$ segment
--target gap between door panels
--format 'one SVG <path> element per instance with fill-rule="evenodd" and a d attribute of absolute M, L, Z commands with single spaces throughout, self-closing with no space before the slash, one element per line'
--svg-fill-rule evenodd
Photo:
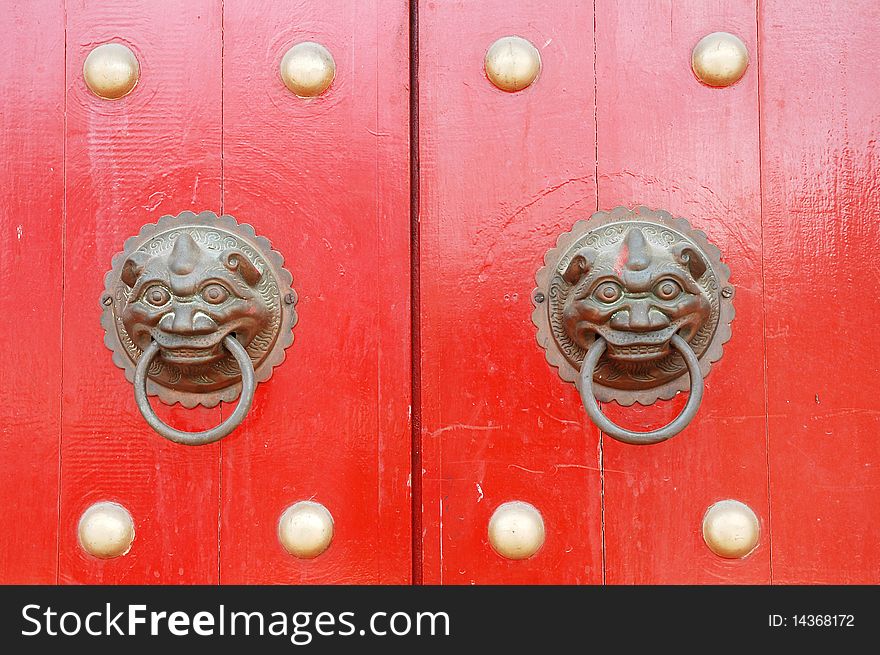
<path fill-rule="evenodd" d="M 225 0 L 220 0 L 220 84 L 221 88 L 220 99 L 220 214 L 225 216 L 225 170 L 224 166 L 225 144 L 225 108 L 224 104 L 225 96 L 224 62 L 225 50 Z M 222 584 L 222 527 L 223 505 L 223 440 L 220 440 L 217 464 L 218 488 L 217 524 L 217 585 Z M 223 403 L 219 407 L 221 421 L 226 419 Z"/>
<path fill-rule="evenodd" d="M 766 286 L 764 240 L 764 194 L 762 102 L 762 65 L 761 60 L 763 35 L 761 17 L 761 0 L 756 0 L 755 13 L 755 26 L 756 42 L 755 67 L 757 79 L 756 94 L 758 161 L 758 186 L 759 196 L 758 201 L 760 233 L 760 253 L 762 357 L 763 367 L 762 375 L 764 406 L 764 425 L 767 496 L 767 520 L 768 532 L 767 541 L 769 554 L 768 559 L 768 582 L 771 586 L 774 582 L 773 565 L 772 515 L 769 408 L 769 377 L 767 355 L 767 314 L 765 290 Z"/>
<path fill-rule="evenodd" d="M 410 296 L 411 372 L 411 468 L 410 472 L 411 490 L 412 580 L 412 584 L 421 585 L 423 581 L 422 521 L 421 391 L 420 289 L 419 194 L 419 122 L 418 45 L 418 0 L 409 0 L 409 60 L 410 64 L 409 129 L 410 157 Z"/>
<path fill-rule="evenodd" d="M 597 32 L 597 13 L 596 0 L 593 0 L 593 58 L 592 62 L 593 82 L 593 92 L 594 148 L 595 165 L 594 170 L 595 196 L 595 211 L 599 212 L 599 139 L 598 116 L 598 76 L 597 63 L 598 59 Z M 600 526 L 601 548 L 601 584 L 606 585 L 607 558 L 606 553 L 606 527 L 605 484 L 606 486 L 604 463 L 604 434 L 600 431 L 598 435 L 598 460 L 600 484 Z"/>

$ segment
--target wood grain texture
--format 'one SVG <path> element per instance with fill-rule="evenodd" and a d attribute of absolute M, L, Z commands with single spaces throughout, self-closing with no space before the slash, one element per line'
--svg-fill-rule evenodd
<path fill-rule="evenodd" d="M 876 532 L 880 484 L 880 408 L 875 385 L 880 376 L 880 344 L 876 331 L 864 324 L 875 317 L 880 287 L 875 255 L 880 237 L 880 157 L 876 148 L 880 127 L 880 74 L 874 60 L 880 17 L 880 5 L 872 0 L 838 1 L 797 6 L 777 0 L 761 1 L 761 109 L 767 336 L 767 360 L 774 583 L 880 583 L 880 551 Z"/>
<path fill-rule="evenodd" d="M 736 290 L 732 340 L 725 345 L 723 358 L 711 369 L 701 409 L 689 428 L 666 443 L 637 448 L 604 437 L 606 562 L 608 583 L 766 583 L 769 579 L 769 531 L 763 367 L 760 193 L 756 52 L 756 11 L 754 2 L 696 1 L 691 2 L 598 0 L 596 21 L 599 202 L 601 207 L 648 205 L 686 218 L 720 248 Z M 758 514 L 763 530 L 759 548 L 745 560 L 724 560 L 709 552 L 701 536 L 702 516 L 711 503 L 729 497 L 746 503 Z M 691 49 L 706 34 L 720 29 L 740 36 L 753 55 L 753 64 L 739 83 L 727 88 L 710 88 L 698 83 L 690 68 Z M 649 407 L 606 405 L 603 411 L 619 424 L 647 431 L 670 421 L 684 406 L 685 394 Z"/>
<path fill-rule="evenodd" d="M 333 4 L 311 1 L 294 4 L 226 3 L 224 42 L 224 194 L 226 211 L 251 224 L 283 254 L 299 298 L 294 343 L 271 379 L 259 387 L 251 414 L 240 429 L 223 442 L 221 576 L 223 583 L 406 583 L 412 577 L 409 486 L 409 266 L 408 15 L 405 1 L 383 1 Z M 277 540 L 277 521 L 288 504 L 310 499 L 324 504 L 335 518 L 334 540 L 326 552 L 313 560 L 298 560 L 284 551 Z M 309 39 L 324 44 L 336 59 L 337 77 L 324 95 L 309 100 L 296 97 L 285 88 L 279 76 L 279 61 L 290 46 Z"/>
<path fill-rule="evenodd" d="M 545 252 L 555 244 L 556 236 L 596 209 L 592 2 L 569 2 L 547 11 L 545 2 L 513 2 L 419 2 L 421 295 L 423 499 L 423 574 L 425 583 L 596 583 L 602 580 L 600 478 L 597 432 L 585 418 L 573 386 L 564 383 L 547 363 L 536 339 L 530 297 Z M 543 514 L 547 536 L 543 549 L 529 560 L 509 561 L 494 553 L 488 543 L 487 524 L 496 506 L 511 500 L 529 501 Z M 482 59 L 495 39 L 514 34 L 530 40 L 540 51 L 544 66 L 537 82 L 513 95 L 496 89 L 485 76 Z"/>
<path fill-rule="evenodd" d="M 61 377 L 61 254 L 63 214 L 64 48 L 63 2 L 50 0 L 33 3 L 16 3 L 0 11 L 0 38 L 5 45 L 0 77 L 0 233 L 3 246 L 0 250 L 0 312 L 4 318 L 0 327 L 0 386 L 5 396 L 0 411 L 0 523 L 0 583 L 55 584 L 57 569 L 58 477 Z"/>
<path fill-rule="evenodd" d="M 67 234 L 64 256 L 64 369 L 60 558 L 61 581 L 84 583 L 213 583 L 218 577 L 219 446 L 186 447 L 163 440 L 148 427 L 135 406 L 132 388 L 104 345 L 100 317 L 104 275 L 126 239 L 164 214 L 220 208 L 221 64 L 221 1 L 203 0 L 177 4 L 172 12 L 161 3 L 134 0 L 120 4 L 91 1 L 70 3 L 67 9 Z M 136 538 L 130 554 L 105 562 L 88 556 L 77 546 L 76 529 L 81 512 L 98 500 L 114 500 L 127 507 L 135 519 Z M 111 102 L 94 97 L 83 83 L 82 64 L 91 49 L 107 40 L 125 43 L 140 60 L 140 81 L 130 96 Z M 164 419 L 183 430 L 203 429 L 220 421 L 220 409 L 196 411 L 155 405 Z"/>

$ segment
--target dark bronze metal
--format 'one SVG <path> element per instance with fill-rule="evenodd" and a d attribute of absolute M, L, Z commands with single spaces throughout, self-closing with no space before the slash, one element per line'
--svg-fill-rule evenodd
<path fill-rule="evenodd" d="M 686 374 L 689 362 L 685 349 L 675 349 L 673 337 L 678 334 L 698 363 L 703 378 L 722 354 L 722 345 L 730 339 L 730 323 L 734 316 L 728 266 L 721 262 L 719 249 L 709 243 L 705 234 L 692 228 L 685 219 L 672 217 L 668 212 L 639 207 L 632 210 L 622 207 L 594 214 L 588 221 L 578 221 L 570 232 L 560 235 L 556 246 L 545 255 L 544 266 L 536 273 L 537 287 L 532 294 L 538 343 L 545 349 L 548 362 L 557 368 L 565 381 L 576 382 L 586 354 L 599 339 L 606 344 L 597 355 L 590 388 L 598 401 L 648 405 L 696 386 L 696 376 Z M 545 302 L 536 301 L 543 294 Z"/>
<path fill-rule="evenodd" d="M 242 392 L 243 372 L 247 388 L 247 368 L 253 371 L 253 385 L 271 377 L 273 367 L 284 361 L 284 351 L 293 341 L 296 295 L 291 287 L 292 277 L 266 238 L 257 236 L 250 225 L 237 223 L 233 217 L 206 212 L 184 212 L 177 216 L 164 216 L 155 224 L 145 225 L 137 236 L 126 240 L 124 251 L 116 255 L 105 279 L 105 290 L 101 300 L 106 344 L 113 352 L 113 360 L 134 383 L 139 360 L 150 351 L 149 367 L 145 374 L 145 394 L 156 395 L 166 404 L 180 403 L 189 408 L 202 404 L 208 407 L 235 400 Z M 251 366 L 241 367 L 229 339 L 235 340 L 247 355 Z M 239 409 L 250 405 L 243 396 Z"/>
<path fill-rule="evenodd" d="M 589 417 L 602 432 L 622 442 L 635 445 L 645 445 L 658 443 L 673 437 L 687 427 L 698 411 L 704 391 L 703 377 L 696 354 L 682 337 L 674 334 L 669 342 L 681 354 L 685 361 L 690 375 L 690 393 L 685 407 L 673 421 L 659 429 L 646 432 L 633 431 L 620 427 L 602 414 L 593 392 L 593 377 L 597 363 L 606 350 L 607 342 L 601 337 L 596 338 L 589 349 L 582 365 L 577 384 L 584 407 Z"/>
<path fill-rule="evenodd" d="M 256 387 L 253 365 L 247 351 L 234 336 L 228 335 L 223 338 L 223 345 L 234 357 L 241 371 L 242 389 L 239 401 L 233 413 L 219 425 L 201 432 L 187 432 L 176 429 L 163 422 L 157 415 L 149 403 L 146 386 L 148 371 L 154 359 L 161 349 L 157 341 L 151 341 L 136 365 L 134 385 L 136 404 L 148 424 L 160 435 L 172 441 L 185 445 L 202 445 L 214 442 L 226 436 L 236 429 L 244 419 L 252 404 Z"/>

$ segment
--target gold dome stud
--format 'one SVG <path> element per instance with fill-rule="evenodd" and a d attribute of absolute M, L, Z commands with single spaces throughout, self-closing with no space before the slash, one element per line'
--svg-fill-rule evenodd
<path fill-rule="evenodd" d="M 758 544 L 760 530 L 759 521 L 753 510 L 745 504 L 735 500 L 722 500 L 712 505 L 704 515 L 702 529 L 704 541 L 711 551 L 721 557 L 729 559 L 743 558 L 752 552 Z"/>
<path fill-rule="evenodd" d="M 493 514 L 488 525 L 488 538 L 493 549 L 500 555 L 508 559 L 517 560 L 527 559 L 536 553 L 543 545 L 545 538 L 545 528 L 541 514 L 533 505 L 520 501 L 512 501 L 500 505 Z"/>
<path fill-rule="evenodd" d="M 326 550 L 332 541 L 334 530 L 334 522 L 331 514 L 322 504 L 311 501 L 300 501 L 288 507 L 281 515 L 278 525 L 278 539 L 287 552 L 297 557 L 305 559 L 315 558 Z"/>
<path fill-rule="evenodd" d="M 488 78 L 497 88 L 510 93 L 517 92 L 530 86 L 537 78 L 541 70 L 541 57 L 536 47 L 526 39 L 516 36 L 508 36 L 499 39 L 490 46 L 485 56 L 485 71 Z"/>
<path fill-rule="evenodd" d="M 749 54 L 746 46 L 743 41 L 733 34 L 722 32 L 716 32 L 703 37 L 694 48 L 692 54 L 692 69 L 698 80 L 711 87 L 727 87 L 739 81 L 745 73 L 749 64 Z"/>
<path fill-rule="evenodd" d="M 138 83 L 139 77 L 139 63 L 133 52 L 127 46 L 117 43 L 106 43 L 93 49 L 86 58 L 83 65 L 83 75 L 86 84 L 93 94 L 103 99 L 112 100 L 120 99 L 130 93 Z"/>
<path fill-rule="evenodd" d="M 106 559 L 118 557 L 128 553 L 135 537 L 134 524 L 131 515 L 126 508 L 115 502 L 103 501 L 91 505 L 81 516 L 78 527 L 78 536 L 80 545 L 85 552 L 97 558 Z"/>
<path fill-rule="evenodd" d="M 327 90 L 335 78 L 336 70 L 335 61 L 329 50 L 319 43 L 313 42 L 301 42 L 291 47 L 285 54 L 280 63 L 280 76 L 286 87 L 297 96 L 304 98 L 319 96 Z"/>

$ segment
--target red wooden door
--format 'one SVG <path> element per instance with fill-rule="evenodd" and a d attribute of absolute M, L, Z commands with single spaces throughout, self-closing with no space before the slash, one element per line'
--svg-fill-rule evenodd
<path fill-rule="evenodd" d="M 0 67 L 0 278 L 3 288 L 0 439 L 0 582 L 64 583 L 880 583 L 880 548 L 873 537 L 880 469 L 876 394 L 880 341 L 866 324 L 880 286 L 873 263 L 880 203 L 876 156 L 880 76 L 870 58 L 880 11 L 873 0 L 840 1 L 804 7 L 781 1 L 658 0 L 405 2 L 275 3 L 209 0 L 176 3 L 43 0 L 12 5 L 0 18 L 8 55 Z M 685 217 L 720 249 L 736 291 L 732 337 L 706 380 L 705 398 L 691 426 L 668 442 L 649 446 L 625 445 L 601 433 L 587 418 L 577 391 L 547 362 L 532 321 L 536 272 L 560 235 L 596 211 L 643 205 Z M 143 225 L 188 209 L 231 214 L 270 240 L 293 276 L 298 320 L 285 360 L 259 388 L 242 428 L 217 443 L 191 448 L 166 441 L 149 428 L 135 407 L 132 388 L 104 345 L 99 301 L 112 258 Z M 702 535 L 706 510 L 721 500 L 739 500 L 757 517 L 757 546 L 743 557 L 719 557 Z M 691 52 L 703 36 L 721 30 L 741 38 L 750 60 L 741 80 L 723 88 L 702 84 L 691 69 Z M 132 547 L 119 557 L 99 558 L 85 551 L 77 534 L 83 513 L 102 500 L 122 505 L 134 521 Z M 287 508 L 302 500 L 321 504 L 333 519 L 331 546 L 314 558 L 293 557 L 279 543 L 278 522 Z M 89 90 L 82 72 L 88 54 L 105 42 L 125 45 L 139 62 L 138 85 L 121 99 L 105 100 Z M 299 97 L 287 89 L 278 70 L 286 51 L 299 42 L 320 42 L 336 63 L 331 85 L 313 97 Z M 484 62 L 492 43 L 512 35 L 541 61 L 531 84 L 514 87 Z M 681 411 L 687 394 L 646 406 L 602 405 L 609 418 L 634 429 L 656 429 Z M 231 405 L 190 409 L 153 402 L 162 419 L 182 429 L 204 429 L 229 417 Z"/>
<path fill-rule="evenodd" d="M 10 402 L 4 402 L 0 488 L 8 528 L 0 539 L 0 579 L 5 582 L 148 583 L 318 582 L 403 583 L 411 579 L 409 456 L 409 191 L 407 6 L 401 2 L 265 4 L 208 0 L 167 4 L 136 0 L 114 4 L 57 0 L 11 6 L 0 21 L 0 32 L 14 54 L 2 67 L 2 195 L 4 312 L 2 383 Z M 194 448 L 163 440 L 140 418 L 129 384 L 103 344 L 99 300 L 112 258 L 143 225 L 188 209 L 230 213 L 271 240 L 293 275 L 299 321 L 284 363 L 259 389 L 245 425 L 224 441 Z M 284 508 L 304 499 L 322 504 L 333 518 L 333 540 L 325 553 L 314 559 L 293 558 L 280 545 L 276 528 Z M 123 506 L 133 518 L 135 539 L 126 555 L 102 560 L 86 553 L 78 542 L 78 524 L 87 507 L 103 500 Z M 96 97 L 84 83 L 83 62 L 94 48 L 108 42 L 126 45 L 138 59 L 139 77 L 133 92 L 115 101 Z M 287 90 L 278 71 L 282 57 L 292 45 L 317 41 L 331 52 L 337 68 L 331 87 L 318 97 L 300 98 Z M 211 427 L 230 413 L 226 405 L 191 410 L 154 403 L 162 419 L 186 431 Z"/>
<path fill-rule="evenodd" d="M 856 330 L 879 287 L 871 260 L 877 244 L 878 193 L 875 144 L 879 126 L 877 70 L 863 55 L 876 39 L 877 2 L 831 2 L 807 9 L 789 2 L 640 1 L 601 0 L 597 2 L 419 3 L 419 111 L 423 520 L 422 571 L 425 581 L 448 583 L 705 583 L 878 582 L 879 549 L 871 532 L 876 513 L 878 403 L 872 388 L 878 372 L 876 334 Z M 625 445 L 599 433 L 586 417 L 576 389 L 547 364 L 529 319 L 536 272 L 546 251 L 579 219 L 620 206 L 644 205 L 687 218 L 720 248 L 736 289 L 733 335 L 708 378 L 702 406 L 689 428 L 668 442 L 650 446 Z M 705 544 L 701 527 L 705 512 L 720 500 L 737 500 L 751 508 L 759 526 L 758 546 L 744 558 L 719 558 Z M 691 52 L 702 37 L 719 30 L 737 35 L 747 48 L 750 62 L 742 79 L 725 88 L 699 82 L 691 69 Z M 541 70 L 533 84 L 513 92 L 493 87 L 482 64 L 490 44 L 507 35 L 527 39 L 540 54 Z M 544 545 L 527 559 L 507 559 L 493 551 L 489 523 L 496 510 L 513 501 L 531 504 L 530 515 L 518 514 L 518 529 L 531 530 L 534 510 L 543 520 Z M 669 423 L 686 402 L 681 396 L 646 407 L 602 406 L 608 417 L 638 431 Z"/>

